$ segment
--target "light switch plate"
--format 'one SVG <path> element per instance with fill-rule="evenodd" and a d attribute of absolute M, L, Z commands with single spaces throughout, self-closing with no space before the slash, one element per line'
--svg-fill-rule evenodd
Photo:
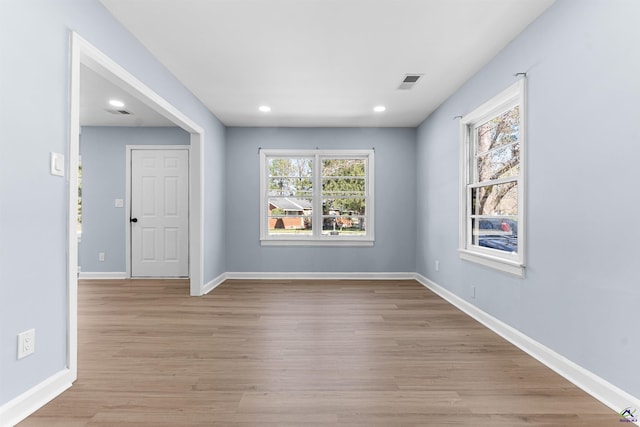
<path fill-rule="evenodd" d="M 64 156 L 63 154 L 51 152 L 50 159 L 50 173 L 55 176 L 64 176 Z"/>

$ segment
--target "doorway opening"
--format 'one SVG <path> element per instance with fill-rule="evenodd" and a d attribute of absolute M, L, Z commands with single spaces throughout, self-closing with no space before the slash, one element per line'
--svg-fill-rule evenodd
<path fill-rule="evenodd" d="M 203 295 L 203 208 L 204 204 L 203 181 L 203 159 L 204 131 L 201 127 L 114 61 L 73 31 L 71 37 L 70 124 L 68 191 L 68 257 L 67 261 L 68 287 L 68 323 L 67 364 L 74 381 L 77 377 L 77 326 L 78 248 L 78 179 L 80 136 L 80 80 L 82 67 L 86 67 L 125 91 L 190 134 L 189 184 L 189 287 L 191 296 Z"/>

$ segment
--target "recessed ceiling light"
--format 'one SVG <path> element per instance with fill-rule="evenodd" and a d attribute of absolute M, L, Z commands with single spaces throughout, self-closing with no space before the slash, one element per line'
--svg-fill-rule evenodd
<path fill-rule="evenodd" d="M 263 112 L 267 113 L 265 112 L 270 112 L 271 110 L 271 108 L 270 107 L 266 105 L 263 105 L 259 107 L 259 111 Z"/>
<path fill-rule="evenodd" d="M 111 99 L 110 101 L 109 99 L 109 104 L 114 107 L 121 108 L 125 106 L 124 102 L 115 99 Z"/>
<path fill-rule="evenodd" d="M 382 105 L 381 105 L 374 107 L 374 111 L 377 112 L 384 112 L 386 109 L 386 107 Z"/>

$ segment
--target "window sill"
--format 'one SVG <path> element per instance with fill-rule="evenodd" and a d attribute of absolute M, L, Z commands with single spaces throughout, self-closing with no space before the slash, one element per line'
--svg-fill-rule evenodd
<path fill-rule="evenodd" d="M 464 260 L 472 262 L 497 270 L 511 274 L 524 279 L 525 271 L 525 266 L 518 262 L 504 259 L 463 249 L 459 249 L 460 258 Z"/>
<path fill-rule="evenodd" d="M 274 239 L 272 240 L 261 240 L 260 242 L 261 246 L 305 246 L 320 247 L 324 246 L 329 247 L 338 247 L 342 246 L 347 247 L 370 247 L 374 246 L 374 241 L 370 240 L 319 240 L 287 239 Z"/>

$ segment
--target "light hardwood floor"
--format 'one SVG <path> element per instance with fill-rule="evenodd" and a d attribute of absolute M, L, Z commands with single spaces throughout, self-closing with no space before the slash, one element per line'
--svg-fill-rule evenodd
<path fill-rule="evenodd" d="M 189 297 L 186 281 L 82 281 L 79 287 L 79 377 L 74 386 L 19 425 L 24 426 L 323 426 L 342 425 L 375 426 L 435 426 L 448 425 L 483 426 L 620 426 L 617 414 L 414 281 L 227 281 L 205 297 Z"/>

